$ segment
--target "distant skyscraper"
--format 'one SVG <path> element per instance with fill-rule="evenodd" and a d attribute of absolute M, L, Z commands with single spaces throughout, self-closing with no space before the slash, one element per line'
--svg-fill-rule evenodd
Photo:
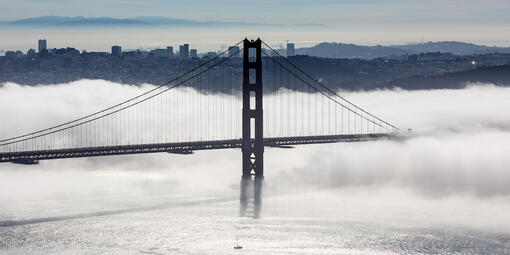
<path fill-rule="evenodd" d="M 189 55 L 189 44 L 183 44 L 185 45 L 180 45 L 179 48 L 179 54 L 181 58 L 187 58 Z"/>
<path fill-rule="evenodd" d="M 198 54 L 197 53 L 197 49 L 191 49 L 190 52 L 190 57 L 195 58 L 196 58 Z"/>
<path fill-rule="evenodd" d="M 120 57 L 122 53 L 121 48 L 121 46 L 112 46 L 111 52 L 112 56 L 119 57 Z"/>
<path fill-rule="evenodd" d="M 39 53 L 43 50 L 47 49 L 47 43 L 45 39 L 42 39 L 38 40 L 38 51 Z"/>
<path fill-rule="evenodd" d="M 167 55 L 170 57 L 174 57 L 173 47 L 172 46 L 168 46 L 167 49 Z"/>
<path fill-rule="evenodd" d="M 236 55 L 237 58 L 240 54 L 239 53 L 240 49 L 239 46 L 229 46 L 228 51 L 228 56 L 231 57 L 235 55 Z"/>
<path fill-rule="evenodd" d="M 287 56 L 295 56 L 295 48 L 294 43 L 287 43 Z"/>

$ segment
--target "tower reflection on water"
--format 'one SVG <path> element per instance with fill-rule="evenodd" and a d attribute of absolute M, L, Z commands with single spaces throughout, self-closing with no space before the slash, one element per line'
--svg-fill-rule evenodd
<path fill-rule="evenodd" d="M 244 178 L 241 180 L 240 193 L 240 208 L 239 215 L 242 217 L 252 217 L 256 219 L 260 218 L 260 215 L 262 203 L 262 192 L 264 179 L 255 177 L 253 178 Z"/>

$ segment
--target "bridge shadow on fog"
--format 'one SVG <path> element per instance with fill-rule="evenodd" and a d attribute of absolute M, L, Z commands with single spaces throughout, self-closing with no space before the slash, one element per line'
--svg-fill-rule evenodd
<path fill-rule="evenodd" d="M 215 198 L 204 199 L 198 200 L 162 203 L 156 205 L 112 210 L 98 211 L 94 212 L 73 214 L 49 217 L 15 220 L 0 221 L 0 227 L 9 227 L 26 225 L 50 222 L 89 218 L 96 217 L 117 215 L 129 213 L 143 212 L 166 209 L 172 208 L 214 204 L 226 202 L 238 201 L 240 197 L 232 196 L 233 197 Z M 241 203 L 239 211 L 240 216 L 251 217 L 256 219 L 260 217 L 262 194 L 262 181 L 257 181 L 242 179 L 240 188 L 241 196 L 240 194 Z"/>
<path fill-rule="evenodd" d="M 225 202 L 237 201 L 240 198 L 236 197 L 230 197 L 226 198 L 215 198 L 198 200 L 192 201 L 172 202 L 149 206 L 111 210 L 99 211 L 95 212 L 74 214 L 50 217 L 36 218 L 29 219 L 15 220 L 0 221 L 0 227 L 9 227 L 26 225 L 50 222 L 89 218 L 95 217 L 117 215 L 138 212 L 142 212 L 165 209 L 171 208 L 192 206 L 213 204 Z"/>

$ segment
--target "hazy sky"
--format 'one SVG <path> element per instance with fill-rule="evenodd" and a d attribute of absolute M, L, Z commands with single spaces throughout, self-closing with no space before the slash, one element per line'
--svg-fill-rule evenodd
<path fill-rule="evenodd" d="M 179 31 L 168 30 L 154 32 L 141 40 L 130 42 L 130 36 L 149 32 L 144 30 L 131 31 L 123 34 L 115 29 L 106 28 L 100 31 L 96 27 L 91 31 L 76 33 L 72 30 L 66 31 L 43 29 L 24 31 L 20 29 L 0 31 L 1 35 L 6 35 L 1 42 L 0 49 L 12 50 L 33 48 L 37 39 L 42 38 L 48 39 L 52 47 L 65 47 L 70 45 L 81 49 L 96 50 L 107 50 L 112 44 L 121 44 L 127 48 L 149 47 L 157 47 L 185 42 L 195 43 L 216 42 L 214 46 L 193 45 L 201 51 L 218 49 L 220 43 L 234 42 L 243 37 L 261 37 L 268 42 L 280 42 L 290 40 L 296 43 L 297 47 L 302 47 L 322 41 L 332 41 L 370 45 L 381 44 L 385 45 L 424 41 L 462 41 L 487 45 L 510 46 L 510 0 L 338 0 L 267 0 L 251 1 L 229 0 L 188 0 L 184 1 L 164 0 L 38 0 L 0 0 L 0 20 L 11 20 L 48 15 L 125 18 L 139 16 L 160 16 L 205 21 L 229 21 L 286 24 L 304 24 L 315 23 L 327 25 L 323 28 L 297 27 L 280 28 L 276 30 L 243 27 L 237 30 L 212 28 L 185 34 L 189 30 Z M 85 40 L 77 38 L 83 35 L 87 37 Z"/>
<path fill-rule="evenodd" d="M 201 20 L 213 20 L 282 23 L 288 24 L 301 23 L 320 23 L 330 25 L 379 24 L 427 24 L 433 26 L 440 24 L 462 23 L 466 24 L 507 25 L 510 20 L 510 0 L 366 0 L 265 0 L 255 1 L 221 0 L 212 1 L 204 0 L 171 1 L 165 0 L 49 0 L 0 0 L 0 16 L 2 20 L 8 20 L 47 15 L 128 17 L 137 16 L 161 16 Z"/>

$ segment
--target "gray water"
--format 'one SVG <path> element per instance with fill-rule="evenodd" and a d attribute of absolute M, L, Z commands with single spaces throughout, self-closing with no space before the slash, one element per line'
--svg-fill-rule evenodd
<path fill-rule="evenodd" d="M 126 254 L 263 254 L 271 253 L 282 254 L 510 254 L 510 235 L 508 231 L 488 230 L 463 221 L 470 218 L 474 221 L 490 221 L 491 214 L 479 209 L 468 211 L 429 207 L 428 211 L 416 207 L 416 201 L 382 203 L 367 197 L 382 197 L 369 191 L 364 198 L 336 190 L 323 190 L 314 192 L 298 193 L 265 197 L 261 219 L 241 218 L 237 216 L 238 201 L 234 198 L 219 199 L 208 197 L 146 197 L 142 200 L 120 197 L 91 200 L 41 201 L 9 204 L 8 208 L 2 206 L 2 220 L 10 218 L 10 222 L 2 221 L 0 245 L 2 254 L 89 254 L 93 253 Z M 242 251 L 232 249 L 237 236 L 242 247 Z M 430 216 L 443 218 L 430 221 Z M 396 195 L 393 199 L 398 200 L 403 198 Z M 95 216 L 104 212 L 105 216 Z M 421 201 L 422 206 L 428 202 Z"/>

